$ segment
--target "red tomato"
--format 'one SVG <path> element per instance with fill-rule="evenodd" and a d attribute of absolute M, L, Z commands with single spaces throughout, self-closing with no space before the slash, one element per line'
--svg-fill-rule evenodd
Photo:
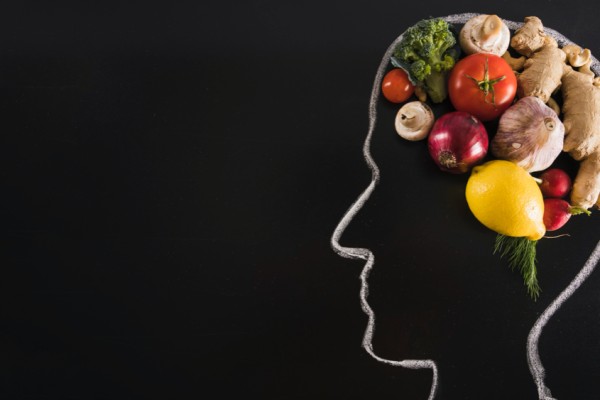
<path fill-rule="evenodd" d="M 384 77 L 382 83 L 382 93 L 387 100 L 394 103 L 402 103 L 412 96 L 414 92 L 414 86 L 410 81 L 406 72 L 400 68 L 396 68 L 389 71 Z"/>
<path fill-rule="evenodd" d="M 456 110 L 468 112 L 483 121 L 490 121 L 500 116 L 512 103 L 516 93 L 517 81 L 514 73 L 505 60 L 498 56 L 491 54 L 477 53 L 468 56 L 458 62 L 451 71 L 448 84 L 449 97 Z"/>

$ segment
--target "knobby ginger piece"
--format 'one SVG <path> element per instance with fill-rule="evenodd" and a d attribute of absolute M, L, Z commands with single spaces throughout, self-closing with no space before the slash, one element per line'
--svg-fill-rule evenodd
<path fill-rule="evenodd" d="M 574 159 L 580 160 L 597 151 L 600 145 L 600 88 L 593 85 L 593 76 L 575 71 L 571 67 L 566 67 L 566 72 L 562 81 L 563 107 L 565 132 L 564 151 L 569 152 Z"/>
<path fill-rule="evenodd" d="M 565 66 L 565 73 L 562 81 L 563 109 L 564 117 L 563 122 L 565 129 L 564 151 L 568 152 L 574 159 L 581 161 L 578 173 L 575 179 L 571 195 L 571 205 L 587 209 L 595 205 L 600 207 L 600 88 L 593 84 L 594 76 L 576 71 L 569 67 Z"/>
<path fill-rule="evenodd" d="M 517 30 L 511 39 L 510 46 L 520 54 L 529 57 L 535 52 L 544 46 L 548 37 L 545 33 L 542 22 L 537 16 L 525 17 L 523 26 Z"/>
<path fill-rule="evenodd" d="M 524 63 L 524 69 L 522 73 L 518 75 L 518 85 L 517 94 L 519 97 L 534 96 L 539 98 L 545 103 L 549 100 L 551 95 L 560 85 L 563 72 L 563 68 L 566 56 L 557 46 L 553 45 L 543 47 Z"/>
<path fill-rule="evenodd" d="M 581 162 L 578 173 L 573 185 L 571 196 L 571 203 L 575 206 L 585 208 L 589 208 L 593 206 L 600 207 L 600 151 L 592 154 Z"/>
<path fill-rule="evenodd" d="M 511 40 L 511 46 L 519 53 L 528 57 L 524 64 L 524 71 L 517 76 L 518 83 L 517 92 L 518 97 L 534 96 L 540 98 L 544 103 L 548 102 L 552 93 L 560 86 L 564 65 L 567 55 L 558 46 L 557 42 L 550 36 L 546 35 L 541 20 L 536 17 L 527 17 L 524 24 L 515 34 Z"/>
<path fill-rule="evenodd" d="M 509 51 L 506 51 L 502 56 L 502 57 L 509 65 L 512 69 L 512 70 L 517 72 L 522 70 L 523 69 L 526 58 L 523 56 L 516 58 L 512 57 Z"/>

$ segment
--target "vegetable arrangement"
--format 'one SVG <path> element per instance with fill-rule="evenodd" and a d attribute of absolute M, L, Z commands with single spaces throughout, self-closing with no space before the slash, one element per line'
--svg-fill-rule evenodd
<path fill-rule="evenodd" d="M 510 266 L 520 270 L 529 293 L 535 300 L 541 292 L 537 281 L 536 244 L 547 232 L 561 229 L 573 215 L 588 214 L 592 207 L 600 208 L 600 80 L 591 69 L 591 52 L 574 45 L 559 47 L 555 39 L 546 33 L 539 17 L 526 17 L 523 26 L 513 34 L 497 15 L 479 15 L 469 20 L 457 33 L 457 28 L 440 18 L 422 20 L 406 31 L 390 59 L 392 67 L 383 79 L 382 94 L 392 103 L 404 103 L 398 112 L 395 122 L 396 131 L 402 138 L 413 141 L 427 139 L 429 154 L 442 171 L 457 174 L 470 173 L 465 190 L 467 203 L 474 216 L 485 226 L 498 233 L 494 251 L 507 258 Z M 581 164 L 574 182 L 565 171 L 552 166 L 563 151 L 568 153 Z M 442 103 L 447 99 L 454 109 L 436 118 L 427 102 Z M 487 132 L 485 123 L 497 121 L 497 132 Z M 489 149 L 493 159 L 484 163 Z M 533 172 L 541 172 L 540 178 L 532 176 Z M 414 95 L 419 100 L 409 101 Z M 570 192 L 570 200 L 564 199 Z"/>

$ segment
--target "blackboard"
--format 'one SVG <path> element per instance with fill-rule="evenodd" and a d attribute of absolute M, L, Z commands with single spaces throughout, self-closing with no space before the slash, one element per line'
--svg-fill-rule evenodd
<path fill-rule="evenodd" d="M 393 365 L 385 360 L 434 360 L 438 372 L 436 399 L 536 399 L 539 394 L 527 360 L 527 338 L 536 321 L 583 267 L 599 240 L 600 212 L 571 219 L 567 236 L 538 243 L 541 295 L 535 303 L 527 296 L 519 277 L 492 251 L 494 235 L 471 217 L 464 201 L 464 177 L 441 174 L 428 159 L 424 144 L 399 141 L 390 123 L 396 108 L 381 101 L 370 149 L 381 171 L 380 183 L 339 240 L 343 246 L 370 249 L 376 261 L 368 277 L 368 301 L 376 316 L 371 355 L 362 344 L 370 320 L 361 305 L 363 261 L 340 257 L 331 246 L 332 235 L 347 210 L 372 180 L 362 154 L 369 125 L 369 100 L 380 60 L 391 42 L 418 19 L 467 12 L 495 13 L 512 22 L 534 14 L 573 41 L 600 53 L 600 32 L 595 23 L 595 6 L 583 0 L 516 2 L 489 5 L 468 1 L 405 4 L 401 2 L 252 2 L 17 2 L 0 6 L 0 107 L 2 118 L 0 228 L 0 397 L 8 399 L 142 399 L 253 398 L 270 399 L 381 398 L 428 399 L 433 371 Z M 595 271 L 550 319 L 538 338 L 546 385 L 557 399 L 595 399 L 599 394 L 600 272 Z M 572 172 L 577 164 L 564 161 Z"/>

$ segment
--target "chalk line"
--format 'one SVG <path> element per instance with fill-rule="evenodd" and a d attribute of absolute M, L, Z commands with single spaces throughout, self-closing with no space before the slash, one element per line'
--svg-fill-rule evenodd
<path fill-rule="evenodd" d="M 376 73 L 369 103 L 369 120 L 368 131 L 363 146 L 363 155 L 366 163 L 371 172 L 371 181 L 345 213 L 333 232 L 331 239 L 331 247 L 340 256 L 351 259 L 361 259 L 366 261 L 360 276 L 361 283 L 360 296 L 361 308 L 368 317 L 367 326 L 363 337 L 362 346 L 371 357 L 378 361 L 389 365 L 412 369 L 432 369 L 432 382 L 428 400 L 433 400 L 436 395 L 439 382 L 437 364 L 431 359 L 413 360 L 394 360 L 386 359 L 375 354 L 372 343 L 375 330 L 376 315 L 368 302 L 369 287 L 368 280 L 369 275 L 375 264 L 375 257 L 371 250 L 364 248 L 345 247 L 340 244 L 340 239 L 349 225 L 371 196 L 380 180 L 380 171 L 371 154 L 371 143 L 377 120 L 377 111 L 376 107 L 380 94 L 381 82 L 395 48 L 403 38 L 404 32 L 392 42 L 387 49 L 380 63 Z M 600 240 L 582 269 L 568 286 L 550 305 L 542 314 L 531 329 L 527 342 L 527 357 L 530 371 L 537 388 L 540 400 L 554 400 L 544 382 L 545 371 L 539 356 L 538 341 L 543 329 L 548 321 L 560 307 L 581 285 L 594 270 L 600 259 Z M 451 23 L 463 24 L 479 13 L 464 13 L 440 17 Z M 573 43 L 561 34 L 551 28 L 545 27 L 545 31 L 555 39 L 560 47 Z M 600 65 L 597 59 L 592 56 L 591 69 L 599 76 Z M 518 29 L 524 23 L 503 20 L 512 31 Z"/>
<path fill-rule="evenodd" d="M 566 300 L 572 296 L 573 294 L 592 273 L 600 260 L 600 240 L 584 265 L 584 266 L 571 282 L 547 308 L 538 319 L 531 330 L 528 337 L 527 344 L 527 356 L 530 369 L 537 387 L 540 400 L 554 400 L 549 389 L 544 384 L 545 371 L 539 355 L 538 344 L 539 338 L 543 329 L 549 320 Z"/>

